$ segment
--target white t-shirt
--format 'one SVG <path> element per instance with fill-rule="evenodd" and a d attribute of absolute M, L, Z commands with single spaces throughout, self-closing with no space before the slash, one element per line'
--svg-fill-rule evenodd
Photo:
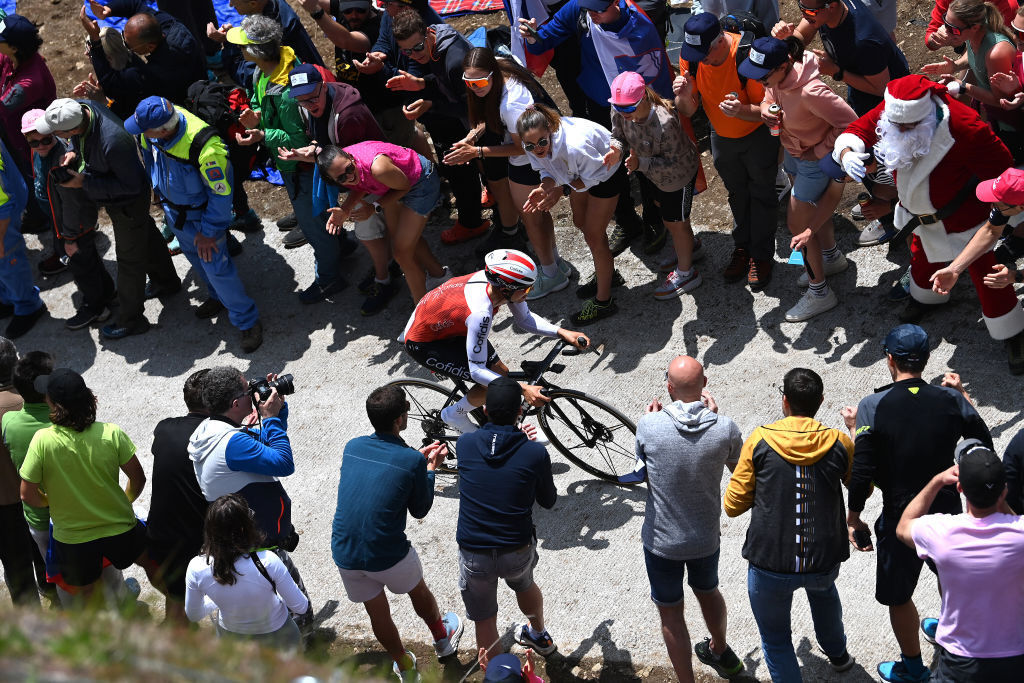
<path fill-rule="evenodd" d="M 186 575 L 185 612 L 191 621 L 198 622 L 215 609 L 219 609 L 219 623 L 222 628 L 233 633 L 248 635 L 271 633 L 281 628 L 289 617 L 289 610 L 301 614 L 308 610 L 308 599 L 298 588 L 280 559 L 271 551 L 259 551 L 257 555 L 276 585 L 277 593 L 248 556 L 242 556 L 235 562 L 236 581 L 232 586 L 219 583 L 213 578 L 212 563 L 204 554 L 190 560 Z"/>
<path fill-rule="evenodd" d="M 499 115 L 506 129 L 505 144 L 512 144 L 512 135 L 516 131 L 517 121 L 525 110 L 534 104 L 534 99 L 528 88 L 517 80 L 508 77 L 504 79 L 503 93 L 499 103 Z M 525 153 L 515 156 L 509 157 L 509 164 L 519 166 L 529 165 L 529 161 Z"/>

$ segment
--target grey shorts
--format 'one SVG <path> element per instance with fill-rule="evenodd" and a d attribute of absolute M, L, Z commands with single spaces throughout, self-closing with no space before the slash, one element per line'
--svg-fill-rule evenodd
<path fill-rule="evenodd" d="M 374 213 L 368 220 L 354 222 L 354 233 L 357 239 L 361 241 L 369 241 L 386 237 L 387 233 L 385 222 L 381 214 Z M 375 195 L 369 195 L 363 198 L 363 202 L 368 203 L 375 202 L 379 197 Z"/>
<path fill-rule="evenodd" d="M 475 551 L 459 548 L 459 587 L 466 609 L 467 617 L 473 621 L 481 621 L 496 616 L 498 611 L 497 596 L 497 579 L 504 579 L 509 588 L 518 593 L 529 589 L 533 584 L 533 570 L 539 559 L 535 541 L 519 548 L 506 550 Z"/>
<path fill-rule="evenodd" d="M 354 603 L 364 603 L 376 597 L 387 587 L 393 594 L 406 594 L 416 587 L 423 578 L 422 566 L 415 548 L 411 546 L 406 556 L 390 568 L 379 571 L 364 571 L 339 568 L 340 577 L 348 599 Z"/>

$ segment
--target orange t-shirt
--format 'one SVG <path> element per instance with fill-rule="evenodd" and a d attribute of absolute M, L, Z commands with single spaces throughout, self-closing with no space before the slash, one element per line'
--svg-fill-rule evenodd
<path fill-rule="evenodd" d="M 732 40 L 728 58 L 716 67 L 702 62 L 696 72 L 696 82 L 695 86 L 701 97 L 704 110 L 716 135 L 727 138 L 740 138 L 750 134 L 764 123 L 760 121 L 749 121 L 725 115 L 718 106 L 730 92 L 736 92 L 742 104 L 760 104 L 764 96 L 764 87 L 755 79 L 747 79 L 745 89 L 742 85 L 737 71 L 736 54 L 739 44 L 738 35 L 726 32 L 726 36 Z M 689 63 L 680 56 L 680 73 L 689 74 Z"/>

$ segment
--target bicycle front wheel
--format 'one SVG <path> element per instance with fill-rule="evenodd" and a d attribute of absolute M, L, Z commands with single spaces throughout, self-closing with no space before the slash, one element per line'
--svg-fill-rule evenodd
<path fill-rule="evenodd" d="M 582 392 L 565 389 L 553 389 L 547 394 L 551 399 L 538 414 L 539 423 L 550 442 L 561 454 L 587 472 L 606 481 L 618 482 L 619 476 L 633 472 L 635 465 L 635 424 L 615 408 Z"/>
<path fill-rule="evenodd" d="M 448 445 L 449 457 L 439 466 L 438 471 L 452 474 L 457 473 L 456 442 L 460 433 L 447 425 L 441 417 L 442 409 L 456 402 L 462 396 L 452 387 L 448 387 L 441 384 L 417 379 L 401 379 L 389 383 L 388 386 L 397 386 L 404 391 L 409 402 L 408 421 L 407 427 L 402 434 L 402 438 L 412 447 L 418 449 L 435 441 Z"/>

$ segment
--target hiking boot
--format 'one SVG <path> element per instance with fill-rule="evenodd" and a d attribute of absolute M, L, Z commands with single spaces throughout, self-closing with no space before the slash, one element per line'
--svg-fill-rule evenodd
<path fill-rule="evenodd" d="M 747 277 L 749 270 L 750 258 L 748 252 L 743 247 L 735 247 L 728 264 L 722 273 L 725 282 L 730 283 L 737 282 Z"/>
<path fill-rule="evenodd" d="M 837 306 L 838 300 L 834 292 L 829 288 L 824 296 L 820 296 L 809 290 L 803 295 L 796 305 L 786 312 L 785 318 L 786 322 L 802 322 L 808 320 Z"/>
<path fill-rule="evenodd" d="M 643 230 L 639 227 L 627 229 L 617 223 L 613 229 L 609 237 L 609 247 L 613 257 L 618 255 L 627 249 L 630 243 L 640 236 Z"/>
<path fill-rule="evenodd" d="M 108 325 L 101 328 L 101 333 L 104 338 L 111 339 L 121 339 L 129 336 L 142 334 L 146 332 L 150 329 L 150 323 L 146 320 L 143 325 L 136 327 L 128 327 L 117 324 Z"/>
<path fill-rule="evenodd" d="M 942 306 L 942 304 L 926 304 L 916 300 L 911 297 L 908 300 L 903 310 L 898 317 L 901 323 L 917 323 L 932 312 Z"/>
<path fill-rule="evenodd" d="M 853 667 L 855 660 L 849 653 L 850 652 L 844 650 L 841 656 L 836 657 L 828 656 L 829 661 L 834 671 L 838 673 L 846 671 Z"/>
<path fill-rule="evenodd" d="M 581 311 L 571 317 L 573 325 L 583 327 L 594 323 L 605 318 L 609 317 L 619 310 L 613 298 L 607 304 L 599 304 L 595 298 L 589 298 L 583 302 Z"/>
<path fill-rule="evenodd" d="M 491 224 L 489 220 L 483 220 L 480 225 L 475 228 L 467 228 L 457 221 L 454 226 L 441 232 L 440 235 L 442 243 L 449 245 L 455 245 L 485 235 Z"/>
<path fill-rule="evenodd" d="M 824 274 L 826 277 L 840 273 L 846 270 L 850 264 L 844 255 L 841 252 L 839 257 L 830 261 L 826 259 L 824 262 Z M 797 283 L 799 287 L 804 288 L 809 287 L 809 277 L 806 270 L 799 276 Z"/>
<path fill-rule="evenodd" d="M 68 269 L 68 265 L 61 261 L 57 254 L 55 252 L 38 264 L 39 273 L 43 277 L 50 277 L 58 274 Z"/>
<path fill-rule="evenodd" d="M 774 260 L 758 260 L 751 258 L 748 265 L 747 278 L 748 285 L 753 292 L 761 291 L 767 286 L 770 281 L 774 264 Z"/>
<path fill-rule="evenodd" d="M 710 637 L 705 637 L 704 640 L 694 646 L 694 651 L 699 661 L 714 669 L 720 677 L 729 679 L 743 671 L 744 665 L 729 646 L 719 655 L 714 654 L 710 647 Z"/>
<path fill-rule="evenodd" d="M 659 221 L 658 225 L 646 224 L 643 231 L 643 253 L 648 255 L 656 253 L 663 247 L 666 242 L 667 236 L 667 231 L 663 223 Z"/>
<path fill-rule="evenodd" d="M 702 282 L 702 278 L 699 272 L 694 267 L 690 272 L 690 276 L 684 277 L 680 276 L 678 270 L 674 269 L 668 274 L 665 280 L 654 292 L 654 298 L 658 300 L 670 300 L 699 287 Z"/>
<path fill-rule="evenodd" d="M 932 644 L 936 644 L 935 636 L 937 631 L 938 623 L 938 619 L 934 618 L 923 618 L 920 623 L 920 627 L 922 634 L 926 641 Z M 1016 375 L 1021 373 L 1012 373 Z"/>
<path fill-rule="evenodd" d="M 1019 375 L 1024 374 L 1024 331 L 1006 340 L 1004 343 L 1007 353 L 1010 374 L 1015 375 Z M 922 630 L 924 627 L 924 621 L 922 621 Z"/>
<path fill-rule="evenodd" d="M 263 329 L 261 321 L 257 321 L 251 328 L 242 331 L 241 336 L 241 347 L 244 353 L 249 353 L 253 352 L 259 348 L 263 341 Z"/>
<path fill-rule="evenodd" d="M 372 265 L 365 277 L 360 280 L 357 286 L 358 291 L 363 294 L 368 294 L 373 290 L 373 286 L 376 282 L 376 273 L 375 269 Z M 393 259 L 388 265 L 389 276 L 393 279 L 402 277 L 403 275 L 401 268 Z"/>
<path fill-rule="evenodd" d="M 551 293 L 562 290 L 568 287 L 569 283 L 569 277 L 559 268 L 555 276 L 549 277 L 544 274 L 543 270 L 539 270 L 537 279 L 527 295 L 526 300 L 531 301 L 539 299 Z"/>
<path fill-rule="evenodd" d="M 210 297 L 200 304 L 194 311 L 195 316 L 199 319 L 212 319 L 221 313 L 225 308 L 222 302 L 214 298 Z"/>
<path fill-rule="evenodd" d="M 596 271 L 586 282 L 577 287 L 576 292 L 576 296 L 581 299 L 589 299 L 595 297 L 597 292 Z M 613 272 L 612 284 L 611 285 L 613 289 L 624 285 L 625 281 L 616 268 Z"/>
<path fill-rule="evenodd" d="M 310 304 L 318 303 L 343 290 L 348 284 L 344 278 L 339 277 L 333 282 L 325 286 L 321 286 L 319 282 L 315 281 L 298 295 L 301 303 L 309 305 Z"/>
<path fill-rule="evenodd" d="M 890 303 L 894 303 L 906 300 L 910 295 L 911 272 L 909 266 L 901 277 L 891 288 L 886 297 Z"/>
<path fill-rule="evenodd" d="M 421 679 L 416 667 L 416 656 L 410 651 L 406 650 L 405 654 L 409 657 L 412 662 L 411 668 L 404 670 L 400 670 L 398 662 L 393 662 L 393 671 L 401 683 L 420 683 Z"/>
<path fill-rule="evenodd" d="M 286 232 L 296 228 L 298 224 L 297 218 L 294 212 L 286 215 L 276 221 L 276 224 L 280 231 Z"/>
<path fill-rule="evenodd" d="M 256 213 L 251 208 L 246 213 L 240 216 L 234 214 L 232 222 L 229 225 L 229 230 L 234 230 L 245 233 L 250 233 L 258 231 L 262 229 L 262 222 Z"/>
<path fill-rule="evenodd" d="M 371 286 L 365 293 L 367 296 L 361 305 L 360 310 L 361 315 L 366 316 L 370 316 L 379 312 L 385 308 L 390 300 L 399 291 L 398 278 L 392 276 L 391 280 L 387 283 L 380 283 L 373 280 Z"/>
<path fill-rule="evenodd" d="M 516 642 L 525 647 L 531 648 L 539 654 L 546 657 L 552 653 L 557 649 L 552 639 L 546 630 L 542 632 L 536 637 L 532 635 L 529 623 L 526 623 L 519 626 L 515 632 L 515 638 Z"/>
<path fill-rule="evenodd" d="M 501 227 L 495 226 L 484 240 L 474 248 L 475 255 L 482 258 L 488 253 L 494 250 L 503 249 L 512 249 L 521 251 L 525 251 L 528 247 L 528 240 L 526 236 L 524 228 L 517 224 L 515 233 L 510 234 L 506 233 Z"/>
<path fill-rule="evenodd" d="M 9 339 L 15 339 L 22 336 L 30 331 L 41 317 L 47 312 L 47 308 L 45 304 L 41 304 L 37 310 L 29 314 L 23 315 L 14 314 L 8 324 L 4 335 Z"/>
<path fill-rule="evenodd" d="M 301 229 L 296 227 L 296 228 L 290 230 L 283 238 L 283 245 L 285 249 L 292 249 L 300 247 L 307 244 L 307 239 Z"/>
<path fill-rule="evenodd" d="M 463 633 L 464 627 L 463 622 L 456 613 L 449 611 L 442 618 L 446 631 L 446 637 L 439 640 L 435 641 L 434 645 L 436 654 L 439 659 L 453 655 L 457 652 L 459 642 Z"/>
<path fill-rule="evenodd" d="M 873 220 L 859 233 L 857 240 L 858 246 L 863 247 L 873 246 L 883 244 L 889 241 L 896 235 L 897 231 L 889 228 L 879 220 Z"/>
<path fill-rule="evenodd" d="M 102 322 L 109 318 L 111 311 L 105 307 L 98 313 L 86 307 L 80 310 L 71 318 L 65 321 L 65 327 L 70 330 L 78 330 L 86 327 L 95 322 Z"/>
<path fill-rule="evenodd" d="M 903 661 L 888 661 L 878 664 L 877 671 L 880 678 L 884 681 L 896 683 L 916 683 L 929 681 L 930 676 L 930 670 L 926 667 L 922 667 L 921 671 L 916 675 L 911 675 Z"/>
<path fill-rule="evenodd" d="M 428 274 L 426 275 L 425 282 L 426 290 L 429 291 L 441 285 L 454 277 L 454 274 L 446 264 L 443 268 L 443 273 L 439 276 L 432 276 Z"/>

